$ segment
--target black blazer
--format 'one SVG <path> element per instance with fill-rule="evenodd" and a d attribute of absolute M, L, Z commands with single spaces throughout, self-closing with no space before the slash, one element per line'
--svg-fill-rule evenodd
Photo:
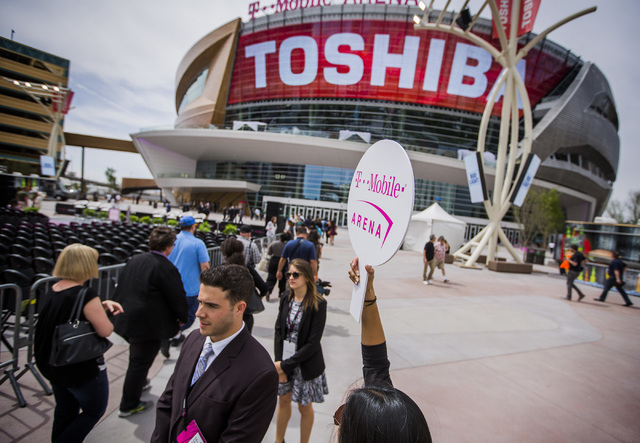
<path fill-rule="evenodd" d="M 291 376 L 295 367 L 300 366 L 303 379 L 311 380 L 321 375 L 325 369 L 325 364 L 320 343 L 326 322 L 327 302 L 323 298 L 319 302 L 318 311 L 311 309 L 303 312 L 301 319 L 295 354 L 287 360 L 282 361 L 284 339 L 287 335 L 287 326 L 286 322 L 290 309 L 290 297 L 282 296 L 280 302 L 278 316 L 276 320 L 274 341 L 276 361 L 281 361 L 281 367 L 287 376 Z"/>
<path fill-rule="evenodd" d="M 133 337 L 141 339 L 156 340 L 166 339 L 175 335 L 179 330 L 178 320 L 184 323 L 187 321 L 187 303 L 184 289 L 178 269 L 163 255 L 152 252 L 149 252 L 133 256 L 120 275 L 113 299 L 123 305 L 124 313 L 113 318 L 115 332 L 124 337 Z"/>
<path fill-rule="evenodd" d="M 252 337 L 246 327 L 224 349 L 196 383 L 190 388 L 191 380 L 205 340 L 198 330 L 192 332 L 185 341 L 171 377 L 164 392 L 157 402 L 155 429 L 151 438 L 151 443 L 168 442 L 175 442 L 178 434 L 183 431 L 191 421 L 195 420 L 207 442 L 232 442 L 260 443 L 269 427 L 277 403 L 278 375 L 271 357 L 264 347 Z"/>

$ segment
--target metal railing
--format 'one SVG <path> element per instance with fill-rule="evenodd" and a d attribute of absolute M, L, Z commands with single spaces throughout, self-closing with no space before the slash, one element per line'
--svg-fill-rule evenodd
<path fill-rule="evenodd" d="M 17 381 L 19 377 L 14 374 L 19 370 L 19 365 L 20 331 L 21 325 L 20 321 L 22 302 L 22 290 L 17 284 L 5 284 L 0 286 L 0 302 L 1 324 L 1 341 L 7 348 L 11 356 L 5 361 L 0 360 L 0 369 L 3 369 L 5 374 L 0 381 L 0 385 L 9 379 L 20 407 L 26 407 L 26 402 Z M 10 291 L 13 291 L 14 299 L 14 304 L 7 306 L 4 299 L 9 299 Z M 8 331 L 13 328 L 13 333 L 11 343 L 5 335 L 5 331 Z"/>

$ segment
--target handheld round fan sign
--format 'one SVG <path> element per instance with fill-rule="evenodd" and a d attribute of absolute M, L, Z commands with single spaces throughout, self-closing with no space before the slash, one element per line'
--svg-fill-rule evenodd
<path fill-rule="evenodd" d="M 371 146 L 362 157 L 356 169 L 351 183 L 348 201 L 348 226 L 350 239 L 361 264 L 380 265 L 391 259 L 401 245 L 407 231 L 413 208 L 414 196 L 414 176 L 412 166 L 406 151 L 396 142 L 389 140 L 382 140 Z"/>

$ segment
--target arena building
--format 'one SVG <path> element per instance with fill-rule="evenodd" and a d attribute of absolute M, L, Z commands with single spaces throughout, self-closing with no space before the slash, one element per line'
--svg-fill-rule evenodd
<path fill-rule="evenodd" d="M 484 206 L 470 203 L 463 157 L 475 148 L 481 116 L 491 89 L 501 69 L 488 53 L 465 40 L 445 33 L 414 30 L 413 15 L 421 11 L 416 7 L 374 4 L 314 7 L 284 10 L 244 22 L 237 19 L 204 36 L 184 57 L 177 72 L 175 101 L 178 116 L 174 128 L 144 131 L 132 135 L 135 146 L 142 155 L 159 186 L 178 200 L 207 200 L 225 206 L 239 201 L 264 210 L 271 201 L 284 214 L 294 213 L 331 218 L 344 226 L 348 191 L 354 168 L 367 147 L 378 140 L 393 139 L 409 152 L 416 179 L 415 211 L 422 210 L 437 200 L 452 215 L 486 220 Z M 568 219 L 589 220 L 603 212 L 616 177 L 619 155 L 618 120 L 612 94 L 606 78 L 596 66 L 551 41 L 543 39 L 518 66 L 529 92 L 534 115 L 533 152 L 543 160 L 533 185 L 541 189 L 557 188 Z M 500 106 L 498 101 L 488 135 L 485 164 L 490 189 L 495 168 Z M 480 19 L 472 30 L 489 38 L 492 23 Z M 533 37 L 529 34 L 522 37 L 523 45 Z"/>

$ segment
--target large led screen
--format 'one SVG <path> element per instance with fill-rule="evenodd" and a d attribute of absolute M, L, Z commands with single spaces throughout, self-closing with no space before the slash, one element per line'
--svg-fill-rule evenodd
<path fill-rule="evenodd" d="M 413 23 L 367 20 L 346 20 L 293 25 L 241 35 L 237 50 L 228 104 L 270 100 L 304 98 L 334 98 L 379 100 L 432 105 L 481 113 L 501 68 L 488 52 L 462 39 L 446 33 L 413 30 Z M 572 66 L 556 56 L 533 49 L 517 69 L 524 75 L 532 106 L 548 93 L 568 72 Z M 501 98 L 494 108 L 494 114 L 500 113 Z"/>

